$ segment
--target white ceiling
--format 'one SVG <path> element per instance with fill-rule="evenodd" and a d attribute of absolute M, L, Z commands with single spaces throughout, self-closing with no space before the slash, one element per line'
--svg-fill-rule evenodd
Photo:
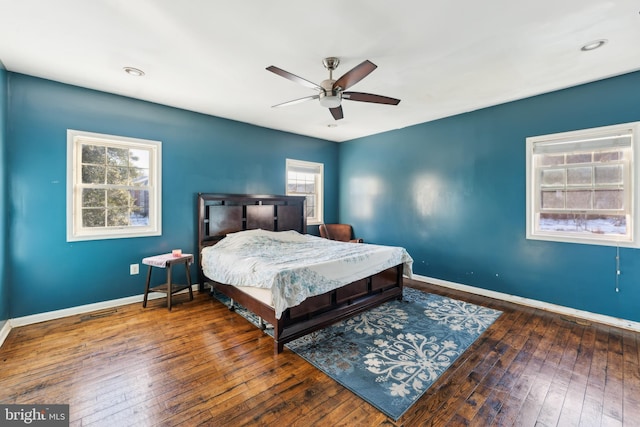
<path fill-rule="evenodd" d="M 525 2 L 510 0 L 322 0 L 246 0 L 242 1 L 194 0 L 0 0 L 0 59 L 7 70 L 145 100 L 271 128 L 333 141 L 343 141 L 399 128 L 616 75 L 640 69 L 640 7 L 636 0 L 540 0 Z M 344 119 L 337 121 L 316 100 L 275 109 L 272 105 L 315 94 L 313 90 L 264 70 L 271 64 L 318 84 L 329 76 L 321 60 L 331 55 L 342 59 L 334 79 L 368 58 L 379 68 L 349 90 L 378 94 L 402 99 L 398 107 L 343 100 Z M 608 39 L 608 44 L 597 50 L 583 53 L 580 46 L 597 39 Z M 125 66 L 137 67 L 147 74 L 136 78 L 123 72 Z"/>

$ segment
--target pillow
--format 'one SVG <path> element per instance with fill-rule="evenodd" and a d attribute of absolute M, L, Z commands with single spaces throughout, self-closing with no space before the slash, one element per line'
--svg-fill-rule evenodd
<path fill-rule="evenodd" d="M 229 241 L 246 241 L 256 237 L 265 237 L 273 240 L 290 242 L 305 241 L 306 236 L 294 230 L 278 231 L 271 231 L 260 229 L 253 229 L 251 230 L 246 230 L 229 233 L 228 232 L 224 240 Z"/>

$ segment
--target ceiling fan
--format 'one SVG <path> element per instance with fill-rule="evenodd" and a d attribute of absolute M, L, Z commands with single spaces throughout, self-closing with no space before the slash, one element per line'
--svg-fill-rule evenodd
<path fill-rule="evenodd" d="M 336 57 L 328 57 L 323 60 L 323 64 L 329 72 L 329 79 L 322 81 L 319 85 L 286 71 L 274 66 L 270 66 L 266 68 L 269 71 L 309 88 L 317 90 L 318 94 L 290 101 L 275 105 L 272 107 L 279 107 L 296 104 L 302 102 L 318 98 L 321 105 L 328 108 L 335 120 L 339 120 L 343 118 L 343 113 L 341 102 L 343 99 L 355 101 L 394 105 L 398 104 L 401 100 L 384 96 L 366 93 L 345 91 L 360 81 L 377 68 L 375 64 L 367 60 L 353 68 L 337 80 L 333 80 L 333 71 L 338 67 L 340 60 Z"/>

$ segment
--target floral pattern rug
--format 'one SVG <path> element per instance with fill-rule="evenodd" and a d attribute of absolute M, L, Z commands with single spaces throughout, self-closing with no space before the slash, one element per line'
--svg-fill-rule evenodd
<path fill-rule="evenodd" d="M 405 287 L 403 301 L 390 301 L 378 307 L 291 342 L 286 346 L 322 371 L 393 419 L 398 420 L 483 332 L 501 315 L 500 311 Z M 255 324 L 259 321 L 254 315 L 241 307 L 236 307 L 236 311 Z M 215 293 L 218 299 L 227 302 L 226 297 Z"/>

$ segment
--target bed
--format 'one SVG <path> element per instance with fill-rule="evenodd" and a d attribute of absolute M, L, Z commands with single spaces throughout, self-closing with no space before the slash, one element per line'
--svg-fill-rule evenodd
<path fill-rule="evenodd" d="M 403 274 L 411 275 L 411 259 L 404 249 L 363 244 L 335 242 L 306 234 L 305 198 L 294 196 L 199 193 L 197 198 L 198 224 L 198 267 L 200 292 L 208 287 L 225 295 L 231 300 L 230 309 L 237 302 L 273 326 L 274 350 L 276 354 L 282 352 L 285 344 L 307 334 L 391 300 L 402 299 Z M 261 272 L 272 267 L 253 267 L 254 257 L 245 257 L 242 262 L 228 262 L 226 257 L 229 248 L 244 248 L 256 239 L 264 247 L 276 247 L 274 241 L 283 242 L 283 248 L 296 247 L 273 252 L 296 253 L 295 268 L 301 268 L 291 273 L 293 264 L 287 264 L 288 270 L 269 275 Z M 369 258 L 367 270 L 338 273 L 332 264 L 319 263 L 320 256 L 311 256 L 310 265 L 299 265 L 305 251 L 296 248 L 329 245 L 340 245 L 336 250 L 343 263 L 351 264 L 354 259 Z M 312 272 L 318 279 L 307 296 L 283 289 L 285 281 L 289 286 L 292 277 L 299 277 L 302 270 L 307 279 Z M 248 276 L 238 275 L 227 265 L 243 266 Z M 360 254 L 367 249 L 373 250 L 378 258 Z M 394 258 L 385 258 L 382 252 L 392 250 Z M 324 247 L 323 252 L 329 252 L 335 249 Z M 272 288 L 262 283 L 275 283 Z M 324 282 L 333 282 L 333 286 Z"/>

